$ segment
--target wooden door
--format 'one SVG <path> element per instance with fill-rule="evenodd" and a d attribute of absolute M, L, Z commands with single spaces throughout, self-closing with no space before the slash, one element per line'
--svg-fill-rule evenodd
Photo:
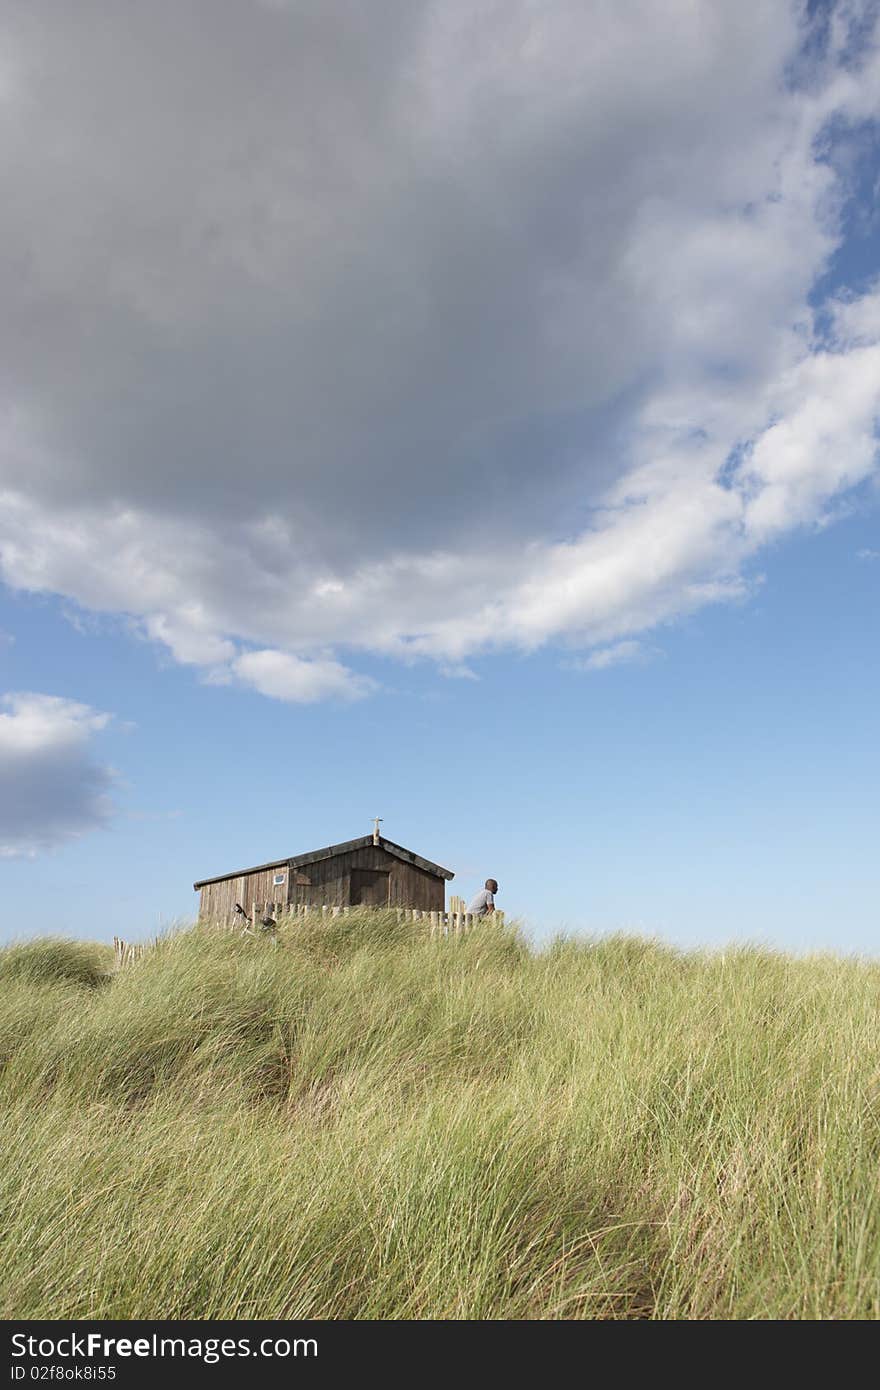
<path fill-rule="evenodd" d="M 388 905 L 390 897 L 390 870 L 352 869 L 350 879 L 350 902 L 352 906 L 361 905 L 365 906 L 384 907 Z"/>

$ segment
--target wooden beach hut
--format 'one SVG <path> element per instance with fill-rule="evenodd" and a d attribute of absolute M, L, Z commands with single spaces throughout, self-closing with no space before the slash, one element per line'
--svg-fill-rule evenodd
<path fill-rule="evenodd" d="M 322 908 L 367 906 L 412 908 L 442 912 L 445 908 L 445 884 L 455 873 L 379 835 L 378 828 L 372 834 L 305 853 L 196 881 L 193 888 L 200 894 L 199 920 L 232 921 L 238 903 L 249 913 L 254 903 L 263 912 L 286 912 L 292 907 Z"/>

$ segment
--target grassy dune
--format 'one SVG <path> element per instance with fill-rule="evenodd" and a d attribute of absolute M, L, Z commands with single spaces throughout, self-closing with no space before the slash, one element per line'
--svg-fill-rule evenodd
<path fill-rule="evenodd" d="M 357 1318 L 874 1317 L 880 1309 L 880 967 L 828 958 L 799 961 L 750 949 L 719 955 L 686 954 L 630 938 L 529 949 L 514 931 L 485 928 L 462 942 L 430 942 L 417 927 L 376 914 L 294 927 L 278 942 L 193 931 L 170 939 L 115 976 L 105 947 L 55 940 L 0 951 L 0 1229 L 0 1317 L 353 1317 Z"/>

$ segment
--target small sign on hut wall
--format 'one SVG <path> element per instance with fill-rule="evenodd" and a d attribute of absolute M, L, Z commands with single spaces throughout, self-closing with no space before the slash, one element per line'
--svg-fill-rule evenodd
<path fill-rule="evenodd" d="M 273 886 L 282 886 L 286 881 L 286 872 L 274 873 L 273 880 Z"/>

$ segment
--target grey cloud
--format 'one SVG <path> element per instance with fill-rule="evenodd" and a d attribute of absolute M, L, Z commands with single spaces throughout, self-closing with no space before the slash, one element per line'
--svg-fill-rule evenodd
<path fill-rule="evenodd" d="M 109 717 L 74 701 L 38 693 L 18 693 L 0 698 L 0 857 L 30 856 L 66 843 L 107 824 L 114 811 L 111 791 L 115 779 L 111 769 L 96 762 L 90 753 L 90 739 L 107 725 Z"/>
<path fill-rule="evenodd" d="M 232 519 L 272 510 L 296 525 L 302 544 L 338 559 L 350 547 L 373 554 L 405 535 L 417 546 L 476 528 L 485 512 L 512 533 L 564 521 L 566 501 L 584 502 L 613 469 L 605 450 L 665 331 L 620 270 L 621 246 L 646 198 L 671 196 L 710 177 L 720 139 L 728 156 L 741 138 L 742 101 L 770 98 L 775 71 L 793 37 L 791 18 L 762 11 L 760 46 L 745 15 L 713 16 L 705 43 L 679 5 L 644 5 L 637 13 L 561 5 L 543 18 L 524 5 L 326 4 L 160 3 L 135 8 L 109 4 L 13 6 L 7 23 L 18 99 L 2 146 L 14 194 L 4 216 L 6 395 L 40 443 L 6 465 L 8 481 L 60 498 L 108 497 L 160 513 Z"/>
<path fill-rule="evenodd" d="M 766 428 L 774 385 L 804 355 L 806 295 L 836 240 L 833 172 L 814 158 L 810 142 L 833 108 L 785 87 L 785 70 L 800 38 L 797 6 L 643 3 L 635 6 L 515 3 L 173 0 L 137 5 L 44 3 L 6 5 L 5 121 L 0 146 L 10 197 L 0 232 L 5 328 L 0 359 L 2 430 L 0 556 L 9 583 L 61 592 L 92 608 L 132 612 L 183 661 L 240 672 L 229 638 L 304 653 L 322 666 L 273 665 L 272 690 L 344 689 L 331 646 L 460 657 L 481 646 L 593 631 L 605 642 L 733 583 L 742 511 L 706 488 L 734 444 Z M 705 497 L 705 530 L 682 543 L 666 505 L 659 523 L 673 561 L 625 586 L 574 584 L 566 566 L 572 558 L 589 573 L 589 534 L 611 522 L 620 545 L 630 533 L 608 495 L 658 458 L 673 480 L 665 500 Z M 535 590 L 558 571 L 562 587 L 591 595 L 578 612 L 539 599 Z M 698 457 L 689 442 L 699 430 L 707 445 Z"/>

